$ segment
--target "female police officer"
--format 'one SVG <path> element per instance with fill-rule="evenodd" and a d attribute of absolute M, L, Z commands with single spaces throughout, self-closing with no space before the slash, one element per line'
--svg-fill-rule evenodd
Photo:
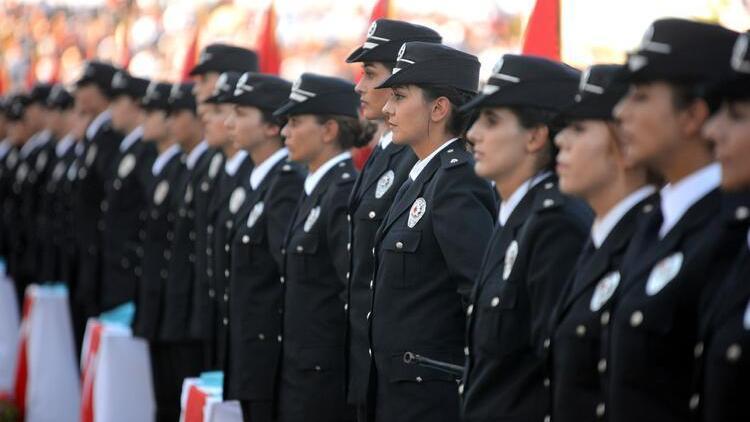
<path fill-rule="evenodd" d="M 710 273 L 727 268 L 726 255 L 718 253 L 718 245 L 730 249 L 731 243 L 709 224 L 720 211 L 720 191 L 721 169 L 713 160 L 711 144 L 700 132 L 712 110 L 711 102 L 705 99 L 707 86 L 728 68 L 715 63 L 728 63 L 737 33 L 715 25 L 676 19 L 663 19 L 655 22 L 647 32 L 639 49 L 629 56 L 625 76 L 632 88 L 615 109 L 615 117 L 620 120 L 627 159 L 636 164 L 644 164 L 665 178 L 668 183 L 661 191 L 659 210 L 644 217 L 642 226 L 631 241 L 621 266 L 625 269 L 614 303 L 611 321 L 605 329 L 611 333 L 609 352 L 602 357 L 601 370 L 609 374 L 607 415 L 611 421 L 682 421 L 690 418 L 690 408 L 697 408 L 701 397 L 690 390 L 694 365 L 694 355 L 704 351 L 697 337 L 698 306 L 702 294 L 715 292 Z"/>
<path fill-rule="evenodd" d="M 463 394 L 463 420 L 475 422 L 493 420 L 518 421 L 541 421 L 545 419 L 549 382 L 545 380 L 544 357 L 549 317 L 584 242 L 590 222 L 588 209 L 584 204 L 564 196 L 558 190 L 556 178 L 551 170 L 555 155 L 551 122 L 559 110 L 570 102 L 579 80 L 579 72 L 561 63 L 530 56 L 505 55 L 496 66 L 482 93 L 465 108 L 480 110 L 480 116 L 469 131 L 469 139 L 474 143 L 477 175 L 493 180 L 502 200 L 498 222 L 485 253 L 468 312 L 466 367 L 460 390 Z"/>
<path fill-rule="evenodd" d="M 282 130 L 291 160 L 305 164 L 310 172 L 304 183 L 304 191 L 297 206 L 284 242 L 284 268 L 280 280 L 284 285 L 282 361 L 281 365 L 278 408 L 280 421 L 348 421 L 354 419 L 354 412 L 346 406 L 344 394 L 345 319 L 344 302 L 348 265 L 346 246 L 348 234 L 347 215 L 347 202 L 356 174 L 348 149 L 366 144 L 358 118 L 359 97 L 354 91 L 354 85 L 342 79 L 305 73 L 295 82 L 287 103 L 275 112 L 275 116 L 288 116 L 288 122 Z"/>
<path fill-rule="evenodd" d="M 738 38 L 731 63 L 733 70 L 721 86 L 720 93 L 724 100 L 722 107 L 706 126 L 704 132 L 715 144 L 717 158 L 722 168 L 721 186 L 723 191 L 733 193 L 735 204 L 724 213 L 728 218 L 726 229 L 745 235 L 728 275 L 707 309 L 703 309 L 699 331 L 699 337 L 704 349 L 702 355 L 696 355 L 697 391 L 701 392 L 700 420 L 736 422 L 750 420 L 750 404 L 747 399 L 747 393 L 750 389 L 750 366 L 747 352 L 750 348 L 750 268 L 750 234 L 748 227 L 750 212 L 750 101 L 750 59 L 748 55 L 749 35 L 745 33 Z"/>
<path fill-rule="evenodd" d="M 607 321 L 610 316 L 608 302 L 619 284 L 622 259 L 640 216 L 653 210 L 655 187 L 647 184 L 648 175 L 645 166 L 626 164 L 621 142 L 612 116 L 612 110 L 628 89 L 626 84 L 615 81 L 620 65 L 595 65 L 588 69 L 582 77 L 573 105 L 567 107 L 559 118 L 567 125 L 556 137 L 555 141 L 560 150 L 556 160 L 561 192 L 582 198 L 592 207 L 596 216 L 587 245 L 578 260 L 574 274 L 568 282 L 553 317 L 551 357 L 553 396 L 553 417 L 554 421 L 597 421 L 603 409 L 604 397 L 598 364 L 600 358 L 601 324 Z"/>
<path fill-rule="evenodd" d="M 419 158 L 398 193 L 375 238 L 376 271 L 370 286 L 373 291 L 372 310 L 365 316 L 369 323 L 371 388 L 369 400 L 376 421 L 456 421 L 459 406 L 454 377 L 434 370 L 405 364 L 403 357 L 406 351 L 454 363 L 462 360 L 466 306 L 483 250 L 489 237 L 496 208 L 490 185 L 475 175 L 472 169 L 473 161 L 461 138 L 468 120 L 457 110 L 475 94 L 478 82 L 479 64 L 475 56 L 435 43 L 407 42 L 401 47 L 392 76 L 378 87 L 392 89 L 392 95 L 383 109 L 396 144 L 407 144 Z"/>

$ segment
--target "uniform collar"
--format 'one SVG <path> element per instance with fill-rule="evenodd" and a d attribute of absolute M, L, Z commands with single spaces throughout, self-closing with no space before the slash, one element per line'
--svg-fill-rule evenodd
<path fill-rule="evenodd" d="M 391 144 L 393 139 L 393 135 L 392 131 L 386 131 L 381 137 L 379 141 L 379 144 L 380 148 L 384 150 Z"/>
<path fill-rule="evenodd" d="M 440 146 L 424 159 L 419 161 L 415 163 L 409 174 L 409 178 L 414 181 L 434 157 L 441 151 L 458 138 L 452 138 Z"/>
<path fill-rule="evenodd" d="M 121 142 L 119 148 L 120 152 L 125 152 L 143 136 L 143 126 L 138 126 L 127 135 Z"/>
<path fill-rule="evenodd" d="M 351 152 L 346 151 L 330 159 L 322 165 L 314 172 L 308 175 L 304 183 L 304 190 L 307 195 L 311 194 L 319 182 L 327 172 L 337 164 L 351 157 Z"/>
<path fill-rule="evenodd" d="M 230 176 L 234 176 L 237 172 L 239 168 L 244 161 L 248 157 L 248 153 L 244 150 L 239 150 L 229 159 L 225 163 L 224 169 L 226 173 Z"/>
<path fill-rule="evenodd" d="M 208 148 L 208 144 L 206 140 L 203 140 L 193 148 L 189 154 L 186 160 L 186 166 L 190 171 L 194 168 L 200 158 L 203 154 Z"/>
<path fill-rule="evenodd" d="M 252 188 L 254 191 L 258 188 L 269 172 L 278 162 L 287 157 L 289 151 L 285 148 L 281 148 L 275 152 L 269 157 L 261 163 L 256 166 L 251 172 L 249 181 Z"/>
<path fill-rule="evenodd" d="M 180 152 L 180 148 L 178 144 L 174 144 L 159 155 L 154 162 L 152 169 L 152 173 L 154 176 L 158 176 L 166 165 L 174 156 Z"/>
<path fill-rule="evenodd" d="M 50 131 L 46 130 L 42 130 L 34 134 L 21 148 L 20 153 L 23 158 L 25 158 L 33 151 L 38 147 L 44 145 L 50 140 L 52 135 Z"/>
<path fill-rule="evenodd" d="M 644 199 L 655 192 L 656 188 L 651 185 L 647 185 L 633 192 L 619 202 L 602 218 L 597 218 L 594 222 L 591 229 L 591 237 L 593 245 L 598 249 L 605 241 L 614 228 L 631 209 Z"/>
<path fill-rule="evenodd" d="M 721 177 L 721 166 L 717 163 L 713 163 L 696 171 L 674 184 L 669 184 L 661 189 L 661 209 L 663 217 L 663 222 L 659 232 L 660 237 L 663 239 L 689 209 L 698 201 L 720 185 Z"/>
<path fill-rule="evenodd" d="M 94 137 L 104 123 L 105 123 L 111 119 L 111 113 L 109 108 L 98 115 L 90 124 L 86 130 L 86 136 L 90 141 Z"/>
<path fill-rule="evenodd" d="M 55 148 L 56 157 L 60 157 L 64 156 L 73 144 L 75 140 L 73 134 L 68 134 L 62 138 L 57 144 Z"/>
<path fill-rule="evenodd" d="M 536 175 L 525 181 L 509 196 L 507 200 L 502 200 L 499 209 L 499 213 L 498 220 L 501 226 L 505 225 L 513 212 L 529 191 L 553 174 L 548 171 L 538 175 Z"/>

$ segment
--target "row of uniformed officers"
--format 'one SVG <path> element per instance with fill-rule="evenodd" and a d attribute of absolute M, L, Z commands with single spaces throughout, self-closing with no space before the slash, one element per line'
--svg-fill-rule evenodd
<path fill-rule="evenodd" d="M 524 421 L 750 421 L 750 194 L 750 38 L 713 24 L 668 18 L 654 22 L 624 65 L 595 65 L 584 72 L 540 57 L 504 54 L 480 93 L 478 58 L 442 45 L 440 35 L 427 27 L 383 19 L 370 26 L 366 42 L 346 60 L 363 65 L 358 85 L 337 78 L 305 73 L 294 83 L 258 73 L 254 52 L 217 43 L 204 49 L 190 84 L 151 83 L 99 62 L 89 62 L 72 95 L 59 86 L 41 86 L 7 99 L 1 129 L 2 254 L 20 292 L 27 283 L 61 280 L 68 284 L 79 337 L 86 318 L 134 301 L 133 333 L 149 341 L 160 422 L 177 420 L 181 379 L 208 369 L 224 370 L 224 398 L 240 400 L 245 421 Z M 360 174 L 353 166 L 349 150 L 367 143 L 377 122 L 386 124 Z"/>

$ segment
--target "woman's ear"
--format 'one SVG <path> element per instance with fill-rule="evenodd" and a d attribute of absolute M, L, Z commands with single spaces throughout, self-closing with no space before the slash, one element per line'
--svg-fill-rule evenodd
<path fill-rule="evenodd" d="M 538 125 L 533 128 L 527 130 L 529 136 L 527 140 L 526 147 L 528 153 L 536 153 L 540 151 L 546 147 L 549 142 L 549 129 L 547 125 Z"/>
<path fill-rule="evenodd" d="M 696 99 L 683 109 L 679 111 L 681 121 L 682 121 L 681 127 L 685 137 L 691 138 L 697 136 L 702 136 L 702 129 L 707 122 L 711 114 L 707 102 L 702 99 Z"/>
<path fill-rule="evenodd" d="M 338 122 L 334 119 L 329 119 L 322 125 L 323 131 L 323 143 L 328 144 L 334 143 L 337 139 L 339 134 L 339 127 Z"/>
<path fill-rule="evenodd" d="M 263 122 L 263 129 L 264 137 L 269 138 L 274 138 L 280 136 L 281 132 L 281 128 L 279 125 L 272 123 L 265 122 L 264 124 Z"/>
<path fill-rule="evenodd" d="M 437 99 L 432 101 L 432 108 L 430 111 L 430 117 L 433 122 L 436 122 L 444 120 L 448 118 L 450 114 L 452 107 L 452 103 L 445 97 L 438 97 Z"/>

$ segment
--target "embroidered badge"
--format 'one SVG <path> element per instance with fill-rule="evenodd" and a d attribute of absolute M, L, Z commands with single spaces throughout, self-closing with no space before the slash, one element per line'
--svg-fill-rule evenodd
<path fill-rule="evenodd" d="M 247 227 L 249 228 L 254 226 L 262 214 L 264 209 L 264 203 L 261 201 L 254 206 L 250 213 L 248 217 L 247 223 Z"/>
<path fill-rule="evenodd" d="M 158 205 L 162 204 L 166 197 L 169 191 L 169 184 L 167 180 L 162 180 L 157 186 L 154 192 L 154 204 Z"/>
<path fill-rule="evenodd" d="M 383 197 L 385 193 L 387 193 L 393 184 L 395 178 L 395 174 L 393 170 L 389 170 L 381 176 L 377 183 L 375 194 L 375 198 L 379 199 Z"/>
<path fill-rule="evenodd" d="M 416 199 L 411 208 L 409 214 L 407 224 L 409 228 L 413 228 L 419 221 L 425 213 L 427 208 L 426 199 L 419 197 L 421 198 Z"/>
<path fill-rule="evenodd" d="M 229 209 L 232 214 L 236 213 L 244 202 L 246 195 L 245 189 L 242 187 L 237 187 L 233 192 L 230 198 Z"/>
<path fill-rule="evenodd" d="M 646 286 L 646 292 L 649 296 L 653 296 L 662 290 L 668 283 L 672 281 L 679 272 L 682 266 L 684 257 L 682 252 L 677 252 L 662 260 L 654 266 L 649 276 Z"/>
<path fill-rule="evenodd" d="M 317 206 L 312 209 L 311 210 L 304 224 L 303 228 L 305 232 L 309 232 L 313 226 L 314 226 L 317 221 L 320 214 L 320 206 Z"/>
<path fill-rule="evenodd" d="M 596 287 L 590 302 L 590 307 L 591 311 L 595 312 L 599 311 L 606 302 L 611 298 L 619 284 L 621 277 L 620 273 L 617 271 L 613 271 L 604 276 L 598 283 Z"/>
<path fill-rule="evenodd" d="M 507 280 L 511 273 L 514 265 L 518 256 L 519 248 L 518 242 L 515 239 L 508 247 L 505 254 L 503 274 L 503 280 Z"/>
<path fill-rule="evenodd" d="M 118 167 L 118 174 L 119 178 L 123 179 L 128 176 L 135 166 L 135 158 L 133 154 L 127 154 L 121 161 Z"/>

